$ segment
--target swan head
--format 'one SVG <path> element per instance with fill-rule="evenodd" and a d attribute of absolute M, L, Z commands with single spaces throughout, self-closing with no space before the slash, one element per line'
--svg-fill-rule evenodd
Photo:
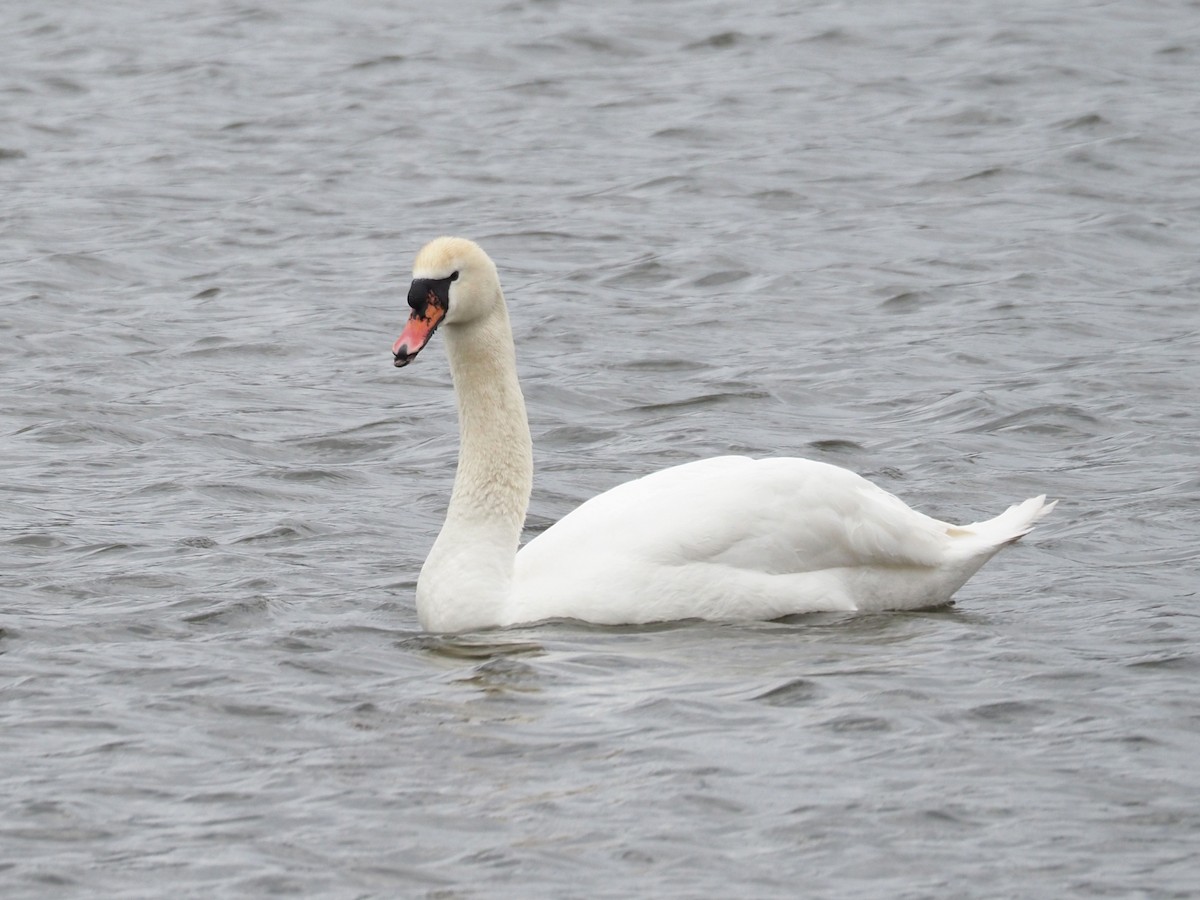
<path fill-rule="evenodd" d="M 500 293 L 499 279 L 494 263 L 478 245 L 464 238 L 439 237 L 424 246 L 417 254 L 407 300 L 411 312 L 404 329 L 393 345 L 394 365 L 401 368 L 411 362 L 429 341 L 440 324 L 454 326 L 468 323 L 486 316 L 498 305 Z"/>

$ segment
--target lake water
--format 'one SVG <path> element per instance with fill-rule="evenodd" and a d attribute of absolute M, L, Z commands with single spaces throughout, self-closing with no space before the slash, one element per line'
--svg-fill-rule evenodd
<path fill-rule="evenodd" d="M 559 2 L 68 2 L 12 0 L 0 12 L 0 886 L 3 897 L 658 898 L 1194 897 L 1200 889 L 1200 426 L 1200 6 L 1195 2 L 769 1 Z M 390 365 L 414 251 L 443 231 L 477 238 L 498 262 L 511 307 L 536 449 L 531 531 L 623 479 L 713 453 L 800 454 L 854 468 L 934 516 L 969 522 L 1043 491 L 1063 502 L 1033 535 L 991 562 L 945 611 L 608 630 L 563 622 L 449 639 L 420 632 L 412 589 L 449 497 L 458 435 L 441 341 L 401 373 Z"/>

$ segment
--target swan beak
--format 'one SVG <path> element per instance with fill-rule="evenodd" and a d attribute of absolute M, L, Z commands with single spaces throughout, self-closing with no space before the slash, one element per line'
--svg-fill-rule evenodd
<path fill-rule="evenodd" d="M 401 334 L 394 343 L 392 349 L 395 367 L 403 367 L 412 361 L 428 342 L 446 313 L 446 306 L 433 290 L 429 290 L 427 302 L 413 310 Z"/>

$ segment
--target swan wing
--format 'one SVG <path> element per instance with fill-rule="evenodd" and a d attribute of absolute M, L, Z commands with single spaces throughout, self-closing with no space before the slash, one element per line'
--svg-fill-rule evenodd
<path fill-rule="evenodd" d="M 914 511 L 902 501 L 848 470 L 816 461 L 785 458 L 757 460 L 744 457 L 717 457 L 667 469 L 616 487 L 588 501 L 522 548 L 516 560 L 514 600 L 521 616 L 565 615 L 596 621 L 650 621 L 672 618 L 677 606 L 687 616 L 714 618 L 758 618 L 816 609 L 856 609 L 862 605 L 856 593 L 870 588 L 860 583 L 864 574 L 928 572 L 947 562 L 954 527 Z"/>

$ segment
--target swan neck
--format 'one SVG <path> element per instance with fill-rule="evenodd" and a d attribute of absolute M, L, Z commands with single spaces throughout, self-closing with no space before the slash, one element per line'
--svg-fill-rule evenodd
<path fill-rule="evenodd" d="M 460 447 L 454 487 L 448 514 L 475 520 L 503 521 L 509 526 L 514 541 L 519 540 L 532 486 L 532 448 L 525 403 L 517 376 L 514 345 L 507 313 L 501 302 L 493 314 L 480 321 L 447 328 L 447 344 L 457 401 L 460 432 Z"/>
<path fill-rule="evenodd" d="M 532 486 L 532 450 L 526 408 L 518 380 L 511 328 L 502 296 L 489 315 L 475 321 L 445 326 L 446 343 L 456 395 L 460 430 L 460 447 L 454 486 L 443 527 L 422 571 L 417 590 L 418 612 L 425 628 L 436 631 L 459 631 L 505 624 L 510 599 L 514 563 Z"/>

